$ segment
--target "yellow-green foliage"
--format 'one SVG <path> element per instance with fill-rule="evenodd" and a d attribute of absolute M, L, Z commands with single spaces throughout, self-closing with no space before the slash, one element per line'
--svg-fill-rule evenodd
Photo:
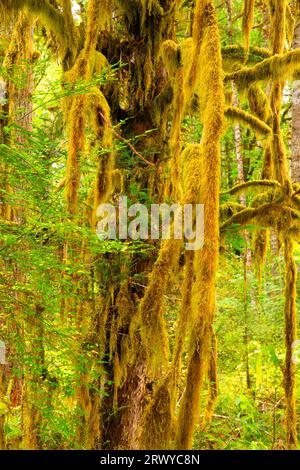
<path fill-rule="evenodd" d="M 87 27 L 85 40 L 84 47 L 85 53 L 87 57 L 87 61 L 91 61 L 93 55 L 96 47 L 97 41 L 97 36 L 100 29 L 101 24 L 101 20 L 104 16 L 105 19 L 107 13 L 104 9 L 102 13 L 102 8 L 106 6 L 107 2 L 103 2 L 99 0 L 89 0 L 87 10 Z"/>
<path fill-rule="evenodd" d="M 258 136 L 263 136 L 271 134 L 272 130 L 267 124 L 258 118 L 243 110 L 239 108 L 231 106 L 227 106 L 225 110 L 225 115 L 230 119 L 246 126 L 253 130 Z"/>
<path fill-rule="evenodd" d="M 271 159 L 274 172 L 274 176 L 281 184 L 285 185 L 290 193 L 292 189 L 289 179 L 288 169 L 285 146 L 281 129 L 281 115 L 280 117 L 283 88 L 283 77 L 278 77 L 273 83 L 270 95 L 270 101 L 272 113 L 272 127 L 273 133 L 271 145 Z M 274 54 L 282 54 L 285 46 L 285 23 L 286 1 L 274 0 L 271 4 L 271 10 L 272 30 L 273 34 L 271 38 L 271 42 Z"/>
<path fill-rule="evenodd" d="M 169 40 L 164 42 L 161 50 L 161 54 L 170 78 L 170 85 L 172 92 L 172 112 L 173 118 L 168 143 L 168 153 L 173 156 L 170 164 L 171 180 L 170 188 L 168 196 L 177 197 L 178 187 L 178 172 L 179 158 L 181 150 L 181 126 L 186 110 L 187 105 L 191 98 L 195 85 L 190 79 L 192 65 L 191 56 L 194 57 L 195 46 L 193 38 L 187 38 L 178 45 L 173 41 Z M 163 112 L 163 129 L 166 129 L 168 117 L 168 107 L 163 105 L 165 101 L 160 99 L 161 109 L 166 111 Z M 171 93 L 168 93 L 164 96 L 169 99 Z"/>

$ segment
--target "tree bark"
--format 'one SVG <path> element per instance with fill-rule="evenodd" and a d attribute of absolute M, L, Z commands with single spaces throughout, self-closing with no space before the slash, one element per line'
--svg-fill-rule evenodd
<path fill-rule="evenodd" d="M 292 106 L 292 118 L 291 141 L 291 177 L 293 182 L 300 183 L 300 80 L 293 81 L 292 90 L 292 100 L 291 98 Z M 300 19 L 299 4 L 298 7 L 298 13 L 296 19 L 293 42 L 292 46 L 294 50 L 295 49 L 300 47 Z"/>

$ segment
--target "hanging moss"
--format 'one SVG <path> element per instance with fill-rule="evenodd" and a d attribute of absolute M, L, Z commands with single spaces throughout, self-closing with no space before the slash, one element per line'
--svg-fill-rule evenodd
<path fill-rule="evenodd" d="M 174 379 L 171 371 L 158 385 L 155 392 L 148 405 L 145 411 L 144 417 L 141 428 L 142 429 L 141 440 L 141 448 L 145 450 L 164 450 L 172 448 L 172 441 L 174 438 L 175 420 L 174 415 L 174 396 L 171 395 L 170 388 L 172 389 L 172 383 Z"/>
<path fill-rule="evenodd" d="M 254 82 L 264 81 L 272 79 L 275 80 L 282 80 L 292 78 L 295 71 L 299 68 L 300 50 L 299 48 L 282 55 L 277 54 L 257 64 L 251 68 L 244 67 L 244 68 L 231 74 L 226 75 L 226 81 L 230 80 L 234 80 L 241 89 L 247 88 Z"/>
<path fill-rule="evenodd" d="M 160 250 L 158 258 L 150 275 L 149 281 L 144 295 L 139 305 L 140 333 L 142 344 L 145 350 L 150 376 L 154 377 L 162 371 L 162 368 L 166 363 L 169 354 L 168 337 L 162 309 L 163 305 L 163 298 L 170 272 L 175 266 L 178 261 L 182 241 L 170 239 L 165 241 Z"/>
<path fill-rule="evenodd" d="M 97 51 L 95 51 L 94 58 L 94 63 L 92 68 L 93 72 L 99 75 L 103 70 L 105 68 L 109 69 L 109 64 L 107 59 L 101 52 Z"/>
<path fill-rule="evenodd" d="M 235 202 L 230 201 L 220 205 L 220 220 L 228 219 L 230 217 L 235 214 L 244 209 L 244 206 L 239 203 L 235 203 Z"/>
<path fill-rule="evenodd" d="M 268 214 L 270 215 L 272 211 L 279 213 L 281 209 L 280 200 L 278 201 L 265 203 L 260 205 L 256 208 L 250 207 L 244 209 L 236 214 L 234 214 L 221 225 L 221 231 L 230 226 L 237 224 L 241 225 L 245 225 L 249 223 L 254 223 L 256 218 L 261 221 L 263 226 L 268 226 L 276 227 L 276 217 L 271 224 L 268 224 L 267 217 L 264 222 L 264 217 Z"/>
<path fill-rule="evenodd" d="M 74 59 L 76 56 L 78 44 L 78 36 L 73 24 L 70 23 L 70 15 L 61 12 L 57 9 L 47 0 L 2 0 L 2 4 L 6 10 L 18 10 L 23 9 L 29 13 L 30 15 L 37 16 L 42 23 L 59 38 L 62 54 L 63 58 L 69 49 Z"/>
<path fill-rule="evenodd" d="M 276 179 L 282 184 L 285 184 L 289 192 L 293 191 L 292 190 L 291 183 L 289 179 L 286 151 L 281 129 L 280 125 L 281 123 L 281 119 L 280 115 L 283 84 L 278 82 L 273 84 L 271 95 L 271 104 L 273 119 L 273 131 L 271 153 Z"/>
<path fill-rule="evenodd" d="M 296 211 L 285 206 L 281 210 L 280 217 L 276 217 L 276 223 L 277 233 L 284 238 L 284 251 L 286 268 L 285 291 L 285 331 L 286 353 L 284 376 L 284 382 L 286 413 L 287 445 L 288 449 L 294 449 L 298 447 L 297 443 L 296 390 L 296 376 L 295 365 L 292 359 L 292 345 L 296 338 L 296 274 L 297 270 L 293 256 L 293 245 L 292 236 L 297 236 L 297 230 L 289 230 L 295 225 L 295 221 L 299 216 Z M 273 83 L 270 98 L 272 113 L 272 117 L 273 137 L 269 154 L 272 162 L 274 174 L 283 187 L 284 200 L 288 203 L 292 200 L 293 189 L 288 170 L 287 160 L 285 146 L 280 125 L 281 118 L 280 116 L 282 97 L 283 83 L 279 76 L 278 80 Z M 286 29 L 285 24 L 286 2 L 280 2 L 276 0 L 274 7 L 274 12 L 272 20 L 273 24 L 273 53 L 283 53 L 285 42 L 285 37 Z"/>
<path fill-rule="evenodd" d="M 182 289 L 182 300 L 177 324 L 174 353 L 172 361 L 167 372 L 157 385 L 153 396 L 150 401 L 145 411 L 142 426 L 142 438 L 141 440 L 143 449 L 167 449 L 172 448 L 172 442 L 175 436 L 175 421 L 176 397 L 177 387 L 185 341 L 188 328 L 192 321 L 191 295 L 190 291 L 193 281 L 194 272 L 193 267 L 194 255 L 193 250 L 185 253 L 184 279 Z"/>
<path fill-rule="evenodd" d="M 262 177 L 271 179 L 275 177 L 274 164 L 272 157 L 271 145 L 269 144 L 270 145 L 266 145 L 264 152 L 263 159 L 263 164 Z"/>
<path fill-rule="evenodd" d="M 237 45 L 230 45 L 222 48 L 222 58 L 223 70 L 228 74 L 232 73 L 238 70 L 240 70 L 243 65 L 247 64 L 249 65 L 258 63 L 271 56 L 271 53 L 268 49 L 256 47 L 250 47 L 247 55 L 245 47 Z"/>
<path fill-rule="evenodd" d="M 181 188 L 182 198 L 185 204 L 193 203 L 197 200 L 199 200 L 200 188 L 200 184 L 202 173 L 202 144 L 193 144 L 186 147 L 186 149 L 182 153 L 180 158 L 179 175 L 179 183 Z"/>
<path fill-rule="evenodd" d="M 115 164 L 115 154 L 109 150 L 112 146 L 113 138 L 109 106 L 102 92 L 98 90 L 94 90 L 89 96 L 90 109 L 92 115 L 91 122 L 95 137 L 97 142 L 97 146 L 103 148 L 107 149 L 107 153 L 99 155 L 95 184 L 94 203 L 94 213 L 93 224 L 95 223 L 96 217 L 96 213 L 98 206 L 102 203 L 107 202 L 112 194 L 114 187 L 114 178 L 116 180 L 117 175 L 114 170 Z"/>
<path fill-rule="evenodd" d="M 256 273 L 258 280 L 259 286 L 261 286 L 263 266 L 264 266 L 266 260 L 268 244 L 269 234 L 267 230 L 259 230 L 255 232 L 254 242 L 253 257 Z"/>
<path fill-rule="evenodd" d="M 280 237 L 283 236 L 285 261 L 286 267 L 285 292 L 285 327 L 286 357 L 284 375 L 284 383 L 286 411 L 287 446 L 290 450 L 297 448 L 297 434 L 296 425 L 297 421 L 296 410 L 296 388 L 295 365 L 292 360 L 292 345 L 296 338 L 296 267 L 293 255 L 293 247 L 292 234 L 289 230 L 294 224 L 298 217 L 297 211 L 296 211 L 285 206 L 281 212 L 281 217 L 277 219 L 277 230 Z M 273 84 L 270 98 L 273 117 L 273 136 L 271 152 L 274 168 L 275 176 L 282 185 L 284 190 L 284 196 L 285 202 L 289 203 L 292 199 L 293 189 L 288 170 L 287 160 L 285 146 L 280 125 L 281 121 L 280 115 L 282 98 L 283 82 L 279 80 Z M 273 23 L 278 29 L 279 34 L 274 35 L 273 51 L 277 53 L 282 53 L 285 45 L 285 24 L 286 2 L 280 2 L 276 0 L 275 5 Z"/>
<path fill-rule="evenodd" d="M 167 130 L 169 122 L 169 114 L 172 103 L 173 103 L 174 95 L 173 87 L 168 83 L 163 89 L 160 94 L 156 97 L 153 103 L 152 110 L 152 116 L 153 120 L 157 127 L 161 129 L 162 136 L 167 136 Z"/>
<path fill-rule="evenodd" d="M 225 116 L 236 122 L 240 123 L 248 127 L 254 131 L 258 136 L 263 136 L 271 134 L 272 130 L 267 124 L 258 118 L 243 110 L 236 107 L 231 106 L 227 106 L 225 110 Z"/>
<path fill-rule="evenodd" d="M 113 404 L 113 408 L 115 412 L 117 411 L 118 401 L 118 388 L 120 387 L 122 378 L 122 372 L 120 367 L 120 363 L 118 354 L 117 351 L 114 355 L 114 363 L 113 361 L 114 366 L 113 370 L 114 384 L 114 391 Z"/>
<path fill-rule="evenodd" d="M 65 192 L 68 212 L 73 216 L 77 214 L 78 210 L 78 203 L 80 179 L 80 161 L 84 151 L 85 141 L 86 119 L 88 98 L 86 94 L 68 98 L 65 106 L 66 120 L 69 124 L 69 133 L 68 154 L 66 176 L 66 190 Z M 98 32 L 101 24 L 99 19 L 101 4 L 98 0 L 90 0 L 88 4 L 87 16 L 88 20 L 84 46 L 71 70 L 65 74 L 65 79 L 69 86 L 75 83 L 80 79 L 90 80 L 94 69 L 95 52 L 97 41 Z M 91 96 L 97 96 L 98 107 L 96 111 L 100 108 L 103 113 L 104 117 L 108 119 L 108 105 L 101 92 L 94 91 Z M 103 122 L 103 126 L 104 130 L 101 136 L 104 140 L 108 140 L 107 122 Z M 97 128 L 98 136 L 101 131 Z M 95 119 L 101 118 L 97 115 Z"/>
<path fill-rule="evenodd" d="M 179 160 L 181 149 L 181 126 L 183 118 L 185 113 L 186 97 L 184 89 L 184 72 L 182 68 L 178 72 L 176 78 L 176 84 L 174 88 L 173 108 L 174 118 L 172 123 L 172 127 L 170 132 L 169 147 L 169 152 L 171 156 L 172 154 L 171 178 L 173 194 L 173 197 L 176 197 L 176 192 L 178 181 L 178 172 Z"/>
<path fill-rule="evenodd" d="M 158 16 L 158 17 L 163 15 L 164 11 L 161 5 L 160 4 L 159 0 L 142 0 L 141 5 L 142 10 L 141 19 L 141 25 L 142 31 L 144 31 L 145 32 L 147 24 L 147 18 L 150 16 Z"/>
<path fill-rule="evenodd" d="M 181 149 L 181 127 L 188 103 L 189 103 L 196 86 L 195 76 L 193 77 L 192 69 L 195 65 L 191 58 L 195 56 L 195 44 L 193 38 L 188 38 L 181 42 L 179 46 L 180 66 L 179 66 L 173 81 L 173 117 L 169 140 L 169 147 L 168 152 L 172 156 L 171 169 L 172 197 L 175 198 L 181 197 L 178 193 L 178 187 L 179 165 Z"/>
<path fill-rule="evenodd" d="M 281 184 L 277 181 L 273 181 L 266 179 L 264 180 L 254 180 L 243 183 L 241 183 L 235 186 L 227 191 L 222 192 L 221 194 L 225 195 L 226 194 L 232 194 L 230 195 L 238 194 L 242 192 L 245 192 L 248 188 L 251 189 L 258 189 L 262 187 L 282 188 Z"/>
<path fill-rule="evenodd" d="M 203 428 L 211 424 L 213 414 L 217 400 L 218 396 L 218 387 L 217 364 L 217 351 L 218 345 L 216 335 L 213 331 L 212 336 L 210 358 L 208 373 L 209 388 L 208 399 L 206 409 L 202 425 Z"/>
<path fill-rule="evenodd" d="M 134 350 L 135 341 L 130 341 L 129 335 L 122 335 L 120 340 L 120 332 L 126 331 L 131 319 L 135 313 L 134 307 L 129 297 L 128 283 L 125 283 L 121 286 L 115 302 L 116 311 L 111 321 L 109 340 L 109 355 L 111 361 L 113 357 L 117 362 L 117 378 L 114 378 L 114 386 L 116 390 L 122 385 L 126 379 L 127 369 L 132 363 L 134 360 L 133 353 L 130 351 Z M 121 354 L 117 353 L 121 350 Z M 116 360 L 116 354 L 118 355 Z"/>
<path fill-rule="evenodd" d="M 194 63 L 200 69 L 192 70 L 191 81 L 194 74 L 198 74 L 200 82 L 208 84 L 202 91 L 201 101 L 203 128 L 201 143 L 201 158 L 202 172 L 201 179 L 198 183 L 200 190 L 200 200 L 205 206 L 205 240 L 203 249 L 195 253 L 194 267 L 195 271 L 195 280 L 192 293 L 192 306 L 194 319 L 191 333 L 186 388 L 180 406 L 177 426 L 176 449 L 186 449 L 192 446 L 194 427 L 199 415 L 199 406 L 200 392 L 207 369 L 209 360 L 209 351 L 215 307 L 215 279 L 218 261 L 218 245 L 219 229 L 218 225 L 219 209 L 220 159 L 220 138 L 224 128 L 224 98 L 221 51 L 215 11 L 211 0 L 197 1 L 195 9 L 195 25 L 193 34 L 199 61 L 194 59 Z"/>
<path fill-rule="evenodd" d="M 180 370 L 182 355 L 184 350 L 185 342 L 189 327 L 192 323 L 193 316 L 191 292 L 191 286 L 193 285 L 194 275 L 194 251 L 189 251 L 185 253 L 185 257 L 184 278 L 182 288 L 182 299 L 176 331 L 175 345 L 173 358 L 171 368 L 176 379 Z M 177 380 L 173 383 L 176 384 Z"/>
<path fill-rule="evenodd" d="M 84 150 L 84 145 L 85 141 L 84 136 L 84 132 L 86 123 L 84 114 L 86 103 L 86 96 L 76 96 L 73 101 L 70 112 L 70 125 L 68 149 L 68 154 L 66 176 L 66 189 L 65 193 L 68 211 L 71 215 L 75 215 L 78 210 L 78 198 L 80 179 L 80 159 Z"/>
<path fill-rule="evenodd" d="M 272 114 L 270 103 L 268 98 L 260 86 L 255 83 L 249 87 L 248 92 L 248 97 L 249 105 L 251 110 L 258 118 L 267 124 Z"/>
<path fill-rule="evenodd" d="M 179 44 L 178 44 L 171 40 L 166 40 L 168 41 L 164 41 L 161 47 L 161 52 L 160 52 L 164 65 L 166 68 L 170 78 L 174 77 L 178 69 L 181 65 L 181 55 L 180 48 Z"/>

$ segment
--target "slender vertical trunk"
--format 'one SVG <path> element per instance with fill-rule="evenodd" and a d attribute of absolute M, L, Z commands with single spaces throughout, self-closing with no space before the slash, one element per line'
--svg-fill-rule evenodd
<path fill-rule="evenodd" d="M 300 80 L 293 81 L 292 90 L 292 95 L 291 102 L 292 106 L 291 141 L 291 177 L 293 182 L 300 183 Z M 300 47 L 300 5 L 298 0 L 297 5 L 297 10 L 293 41 L 292 48 L 295 49 Z"/>
<path fill-rule="evenodd" d="M 45 399 L 43 380 L 47 380 L 47 371 L 45 367 L 44 337 L 43 314 L 44 308 L 40 305 L 36 305 L 36 309 L 33 315 L 29 316 L 26 321 L 24 331 L 25 340 L 28 345 L 26 353 L 30 359 L 29 363 L 24 366 L 24 381 L 23 386 L 22 409 L 23 439 L 23 446 L 25 450 L 32 450 L 41 449 L 40 433 L 41 417 L 41 409 Z"/>
<path fill-rule="evenodd" d="M 7 118 L 7 126 L 9 126 L 9 133 L 5 138 L 5 144 L 20 146 L 24 144 L 26 140 L 24 133 L 31 130 L 32 117 L 31 113 L 32 109 L 32 93 L 33 87 L 32 64 L 33 30 L 33 22 L 26 13 L 21 12 L 11 18 L 15 23 L 13 31 L 11 33 L 10 42 L 6 52 L 3 64 L 9 78 L 5 87 L 7 102 L 6 106 Z M 12 221 L 19 224 L 23 220 L 25 216 L 21 201 L 18 201 L 18 193 L 20 188 L 15 184 L 13 188 L 10 179 L 11 168 L 7 166 L 5 168 L 6 174 L 5 189 L 6 191 L 5 202 L 3 206 L 3 216 L 5 220 Z M 8 331 L 15 331 L 22 338 L 23 332 L 27 326 L 20 321 L 22 311 L 21 302 L 21 294 L 17 292 L 13 292 L 16 299 L 16 319 L 13 317 L 8 319 Z M 28 378 L 24 370 L 23 380 L 18 377 L 12 377 L 13 383 L 12 390 L 7 392 L 7 401 L 14 397 L 9 395 L 19 395 L 18 390 L 22 388 L 23 392 L 27 386 L 26 382 Z M 14 344 L 8 346 L 8 360 L 13 362 L 6 369 L 8 373 L 13 365 L 16 354 Z M 24 283 L 24 274 L 15 266 L 12 271 L 13 271 L 14 280 L 20 283 Z M 12 210 L 9 198 L 13 192 L 16 202 Z M 33 429 L 30 429 L 26 434 L 29 435 Z M 21 399 L 23 404 L 24 394 Z M 13 124 L 18 126 L 16 129 Z M 26 439 L 25 434 L 23 438 Z"/>
<path fill-rule="evenodd" d="M 243 230 L 243 235 L 245 243 L 244 262 L 244 273 L 243 296 L 244 322 L 244 344 L 245 352 L 246 374 L 246 379 L 247 389 L 251 391 L 251 379 L 249 365 L 249 345 L 248 347 L 249 339 L 249 334 L 248 301 L 248 297 L 247 292 L 248 288 L 247 277 L 247 272 L 252 263 L 251 260 L 251 252 L 250 245 L 251 241 L 247 230 Z M 244 173 L 244 165 L 242 147 L 242 134 L 240 124 L 235 124 L 234 129 L 235 147 L 238 172 L 238 183 L 242 183 L 245 182 Z M 234 106 L 238 107 L 238 95 L 236 87 L 234 83 L 232 83 L 234 102 Z M 240 202 L 245 208 L 247 203 L 245 194 L 243 192 L 240 196 Z"/>
<path fill-rule="evenodd" d="M 286 406 L 287 443 L 289 449 L 297 449 L 298 438 L 297 437 L 297 424 L 296 401 L 296 365 L 293 360 L 293 345 L 297 338 L 297 321 L 296 298 L 297 267 L 293 255 L 293 243 L 287 235 L 285 242 L 284 252 L 286 268 L 285 293 L 286 302 L 285 303 L 285 329 L 286 351 L 284 377 L 285 400 Z"/>

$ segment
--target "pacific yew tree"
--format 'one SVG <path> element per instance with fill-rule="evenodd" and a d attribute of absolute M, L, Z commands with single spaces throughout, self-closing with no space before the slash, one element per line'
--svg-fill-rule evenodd
<path fill-rule="evenodd" d="M 297 318 L 297 274 L 300 258 L 300 32 L 300 0 L 0 0 L 0 449 L 110 449 L 298 449 L 297 417 L 299 413 Z M 187 251 L 184 241 L 176 238 L 135 240 L 128 238 L 102 240 L 96 234 L 100 204 L 116 205 L 123 194 L 131 204 L 204 204 L 204 247 Z"/>

